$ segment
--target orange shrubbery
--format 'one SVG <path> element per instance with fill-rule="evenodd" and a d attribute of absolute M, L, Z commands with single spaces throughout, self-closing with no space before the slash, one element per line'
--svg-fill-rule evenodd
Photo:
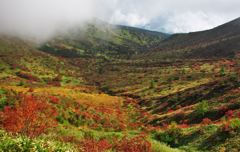
<path fill-rule="evenodd" d="M 77 126 L 82 125 L 84 124 L 93 129 L 97 129 L 95 128 L 106 130 L 111 130 L 120 131 L 130 129 L 134 129 L 142 127 L 144 127 L 144 125 L 141 120 L 144 119 L 148 119 L 145 117 L 150 117 L 150 115 L 143 111 L 142 111 L 136 107 L 135 107 L 134 103 L 130 103 L 126 104 L 124 101 L 124 105 L 100 105 L 88 104 L 84 104 L 74 103 L 77 104 L 73 107 L 66 108 L 69 109 L 74 109 L 70 111 L 63 111 L 60 117 L 63 119 L 67 120 L 70 124 Z M 131 101 L 126 100 L 126 102 L 130 102 Z M 66 105 L 64 105 L 64 107 L 69 107 Z"/>
<path fill-rule="evenodd" d="M 58 98 L 54 96 L 49 96 L 50 102 L 54 104 L 59 104 L 60 102 L 59 98 Z"/>
<path fill-rule="evenodd" d="M 204 125 L 209 125 L 213 123 L 211 119 L 208 118 L 204 118 L 201 123 Z"/>
<path fill-rule="evenodd" d="M 3 126 L 7 131 L 14 133 L 18 133 L 26 135 L 30 137 L 35 137 L 41 134 L 46 132 L 48 128 L 55 126 L 56 124 L 55 120 L 53 119 L 56 115 L 57 114 L 55 108 L 43 101 L 31 95 L 22 94 L 21 96 L 20 94 L 20 101 L 13 107 L 6 106 L 4 108 L 2 116 Z"/>
<path fill-rule="evenodd" d="M 129 138 L 125 137 L 119 140 L 117 139 L 112 141 L 111 143 L 107 140 L 106 139 L 96 140 L 92 138 L 87 138 L 82 141 L 79 143 L 80 149 L 84 152 L 105 152 L 105 151 L 114 149 L 115 150 L 118 152 L 151 152 L 151 143 L 146 140 L 145 136 L 141 135 L 131 138 Z"/>
<path fill-rule="evenodd" d="M 117 145 L 116 146 L 116 150 L 120 152 L 151 152 L 151 143 L 147 141 L 143 135 L 141 135 L 130 139 L 124 138 L 122 140 L 118 141 Z"/>
<path fill-rule="evenodd" d="M 105 139 L 100 140 L 98 141 L 94 139 L 90 138 L 87 138 L 80 142 L 80 149 L 84 152 L 104 152 L 112 148 L 112 145 Z"/>

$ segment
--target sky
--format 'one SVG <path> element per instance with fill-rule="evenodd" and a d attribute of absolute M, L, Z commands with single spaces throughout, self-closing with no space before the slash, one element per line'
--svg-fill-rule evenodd
<path fill-rule="evenodd" d="M 240 0 L 0 0 L 0 33 L 26 37 L 32 39 L 44 40 L 51 37 L 57 32 L 65 30 L 74 26 L 79 26 L 92 19 L 97 18 L 113 24 L 118 24 L 144 28 L 152 30 L 170 33 L 182 33 L 198 31 L 209 29 L 234 19 L 240 16 Z"/>

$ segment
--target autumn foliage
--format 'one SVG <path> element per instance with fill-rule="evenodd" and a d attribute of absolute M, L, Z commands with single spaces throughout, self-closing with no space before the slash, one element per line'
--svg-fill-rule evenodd
<path fill-rule="evenodd" d="M 54 96 L 49 96 L 50 102 L 54 104 L 59 104 L 60 102 L 59 98 L 58 98 Z"/>
<path fill-rule="evenodd" d="M 143 135 L 141 135 L 130 139 L 124 138 L 118 142 L 118 144 L 116 146 L 116 150 L 120 152 L 151 152 L 151 143 L 148 142 Z"/>
<path fill-rule="evenodd" d="M 209 125 L 213 123 L 211 119 L 207 118 L 205 118 L 202 120 L 202 124 L 205 125 Z"/>
<path fill-rule="evenodd" d="M 56 111 L 54 107 L 32 95 L 28 95 L 24 94 L 20 96 L 20 101 L 13 107 L 5 106 L 3 112 L 3 128 L 9 132 L 16 133 L 18 133 L 26 135 L 30 137 L 35 137 L 41 134 L 46 132 L 48 128 L 55 126 L 56 124 L 55 120 L 53 119 L 56 115 Z"/>
<path fill-rule="evenodd" d="M 100 140 L 98 141 L 94 139 L 90 138 L 86 138 L 88 139 L 85 139 L 82 141 L 80 143 L 81 148 L 80 149 L 84 152 L 104 152 L 112 148 L 112 145 L 105 139 Z"/>
<path fill-rule="evenodd" d="M 151 152 L 151 143 L 147 141 L 144 135 L 140 135 L 132 138 L 129 138 L 125 137 L 121 139 L 116 139 L 111 141 L 113 142 L 110 142 L 107 140 L 106 139 L 96 140 L 92 138 L 87 138 L 82 141 L 81 141 L 79 145 L 81 150 L 84 152 L 104 152 L 108 150 L 114 149 L 118 152 Z"/>

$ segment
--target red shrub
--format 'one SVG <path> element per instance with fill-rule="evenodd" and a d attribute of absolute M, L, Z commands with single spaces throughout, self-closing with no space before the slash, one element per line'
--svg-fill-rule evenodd
<path fill-rule="evenodd" d="M 98 141 L 94 139 L 90 138 L 86 138 L 88 139 L 85 139 L 81 142 L 80 143 L 81 151 L 86 152 L 104 152 L 111 149 L 112 145 L 105 139 L 100 140 Z"/>
<path fill-rule="evenodd" d="M 167 113 L 171 113 L 175 111 L 171 109 L 170 108 L 167 112 Z"/>
<path fill-rule="evenodd" d="M 151 152 L 151 143 L 146 140 L 144 136 L 140 135 L 142 136 L 138 136 L 130 139 L 124 138 L 117 143 L 115 149 L 117 150 L 115 151 L 122 152 Z"/>
<path fill-rule="evenodd" d="M 188 128 L 190 126 L 187 124 L 181 124 L 180 123 L 179 128 Z"/>
<path fill-rule="evenodd" d="M 98 141 L 92 138 L 87 138 L 80 142 L 79 144 L 81 151 L 86 152 L 105 152 L 105 151 L 113 149 L 117 151 L 118 152 L 151 152 L 151 144 L 147 141 L 143 135 L 141 135 L 130 139 L 126 138 L 124 138 L 120 140 L 115 139 L 112 144 L 110 143 L 105 139 L 100 140 Z"/>
<path fill-rule="evenodd" d="M 79 143 L 78 139 L 74 136 L 62 136 L 58 137 L 60 141 L 67 143 L 78 144 Z"/>
<path fill-rule="evenodd" d="M 228 110 L 225 114 L 225 116 L 229 119 L 231 119 L 234 115 L 234 111 L 232 110 Z"/>
<path fill-rule="evenodd" d="M 59 104 L 60 102 L 59 98 L 58 98 L 54 96 L 49 96 L 50 102 L 55 104 Z"/>
<path fill-rule="evenodd" d="M 231 130 L 230 127 L 230 125 L 228 124 L 224 124 L 222 127 L 223 131 L 226 131 L 227 132 Z"/>
<path fill-rule="evenodd" d="M 225 112 L 229 109 L 228 108 L 227 106 L 221 106 L 219 109 L 220 111 Z"/>
<path fill-rule="evenodd" d="M 213 123 L 211 119 L 207 118 L 204 118 L 202 121 L 203 126 L 204 125 L 208 125 Z"/>
<path fill-rule="evenodd" d="M 181 120 L 180 123 L 184 124 L 188 124 L 189 122 L 189 120 L 187 119 L 183 119 L 185 120 Z"/>
<path fill-rule="evenodd" d="M 22 95 L 21 98 L 20 103 L 16 104 L 14 108 L 9 107 L 5 107 L 3 113 L 3 126 L 7 131 L 15 133 L 20 133 L 26 135 L 30 137 L 35 137 L 41 134 L 46 132 L 48 128 L 52 127 L 56 125 L 56 121 L 53 119 L 56 115 L 56 110 L 45 102 L 42 101 L 31 95 Z"/>
<path fill-rule="evenodd" d="M 151 132 L 157 130 L 157 127 L 151 125 L 147 125 L 146 124 L 145 129 L 147 132 Z"/>
<path fill-rule="evenodd" d="M 183 106 L 179 105 L 175 108 L 177 109 L 181 109 L 182 107 Z"/>

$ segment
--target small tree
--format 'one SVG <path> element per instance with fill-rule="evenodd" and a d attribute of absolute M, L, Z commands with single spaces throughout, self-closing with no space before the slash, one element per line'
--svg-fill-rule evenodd
<path fill-rule="evenodd" d="M 225 71 L 224 67 L 221 67 L 220 72 L 220 76 L 225 76 Z"/>
<path fill-rule="evenodd" d="M 207 100 L 203 100 L 202 102 L 198 103 L 197 107 L 196 107 L 195 111 L 197 115 L 204 116 L 207 111 L 208 113 L 209 109 L 209 105 Z"/>
<path fill-rule="evenodd" d="M 156 87 L 156 80 L 151 80 L 149 88 L 151 89 L 155 89 Z"/>

